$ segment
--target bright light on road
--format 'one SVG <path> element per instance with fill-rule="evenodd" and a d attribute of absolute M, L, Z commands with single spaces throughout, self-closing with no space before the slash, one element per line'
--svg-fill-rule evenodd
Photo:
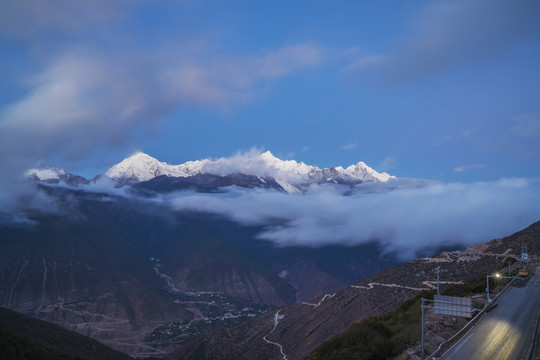
<path fill-rule="evenodd" d="M 496 272 L 495 277 L 499 278 L 501 276 L 499 275 L 501 274 L 497 273 Z"/>

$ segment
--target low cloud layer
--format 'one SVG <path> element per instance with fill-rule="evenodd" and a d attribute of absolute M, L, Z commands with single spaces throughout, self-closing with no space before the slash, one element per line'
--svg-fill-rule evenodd
<path fill-rule="evenodd" d="M 345 196 L 339 187 L 314 187 L 304 195 L 254 190 L 231 190 L 222 194 L 178 193 L 165 199 L 176 211 L 196 211 L 221 215 L 244 225 L 261 225 L 266 227 L 259 237 L 273 242 L 280 246 L 319 246 L 332 244 L 353 245 L 376 241 L 388 252 L 394 253 L 403 258 L 412 258 L 420 252 L 434 250 L 442 246 L 471 245 L 508 235 L 523 228 L 540 219 L 540 180 L 504 179 L 498 181 L 467 184 L 460 183 L 446 184 L 420 181 L 396 182 L 392 185 L 388 184 L 361 186 L 351 195 Z"/>

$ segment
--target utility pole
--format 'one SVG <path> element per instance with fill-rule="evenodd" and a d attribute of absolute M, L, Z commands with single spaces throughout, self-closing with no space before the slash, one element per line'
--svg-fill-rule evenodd
<path fill-rule="evenodd" d="M 511 261 L 508 261 L 508 276 L 511 276 Z"/>
<path fill-rule="evenodd" d="M 435 271 L 437 275 L 437 294 L 440 295 L 439 284 L 439 280 L 440 266 L 437 266 L 435 270 Z"/>
<path fill-rule="evenodd" d="M 423 298 L 421 298 L 421 339 L 421 354 L 424 355 L 424 310 L 425 306 L 424 305 L 425 299 Z"/>

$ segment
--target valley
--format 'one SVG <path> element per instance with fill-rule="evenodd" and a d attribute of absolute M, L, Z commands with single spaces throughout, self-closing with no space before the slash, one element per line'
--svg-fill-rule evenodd
<path fill-rule="evenodd" d="M 64 202 L 69 215 L 38 215 L 34 218 L 37 224 L 32 228 L 2 227 L 0 278 L 0 297 L 4 307 L 54 323 L 94 338 L 118 350 L 137 356 L 163 356 L 174 348 L 212 330 L 253 318 L 277 306 L 306 301 L 330 291 L 337 291 L 353 281 L 393 263 L 394 259 L 384 259 L 374 267 L 376 250 L 368 245 L 351 248 L 329 247 L 316 249 L 308 248 L 278 248 L 264 241 L 253 241 L 258 227 L 243 227 L 221 218 L 192 213 L 172 216 L 165 208 L 136 200 L 116 198 L 114 202 L 101 200 L 102 194 L 78 194 L 69 189 L 47 187 L 43 189 Z M 335 263 L 324 260 L 327 253 L 336 255 Z M 76 203 L 67 202 L 74 196 L 78 196 Z"/>

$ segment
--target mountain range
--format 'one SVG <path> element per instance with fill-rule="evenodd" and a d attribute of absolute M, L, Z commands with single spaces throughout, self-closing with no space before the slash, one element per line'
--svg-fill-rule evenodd
<path fill-rule="evenodd" d="M 298 192 L 312 184 L 340 184 L 353 185 L 365 182 L 386 182 L 396 178 L 386 173 L 379 173 L 362 162 L 346 167 L 321 168 L 292 160 L 281 160 L 272 155 L 270 151 L 262 153 L 256 153 L 229 158 L 222 158 L 215 160 L 206 159 L 188 162 L 178 165 L 169 165 L 141 152 L 136 153 L 110 168 L 103 175 L 99 175 L 90 181 L 95 182 L 106 179 L 112 180 L 116 186 L 132 185 L 157 179 L 176 179 L 177 183 L 189 184 L 210 183 L 216 186 L 231 186 L 273 188 L 290 192 Z M 87 184 L 91 182 L 79 176 L 67 173 L 62 169 L 34 169 L 28 170 L 27 175 L 35 180 L 50 183 L 64 183 L 71 185 Z"/>

